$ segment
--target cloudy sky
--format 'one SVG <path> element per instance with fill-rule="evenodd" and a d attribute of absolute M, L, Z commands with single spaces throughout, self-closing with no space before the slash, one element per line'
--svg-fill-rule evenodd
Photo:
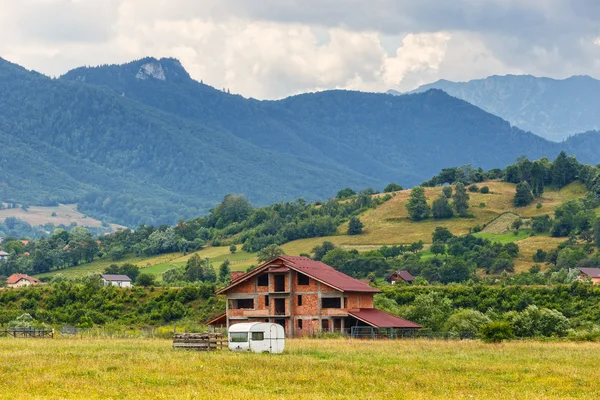
<path fill-rule="evenodd" d="M 393 89 L 404 91 L 438 79 L 465 80 L 496 74 L 529 74 L 559 78 L 577 74 L 587 74 L 600 79 L 600 1 L 592 0 L 216 0 L 0 0 L 0 57 L 52 76 L 58 76 L 77 66 L 120 63 L 147 56 L 178 58 L 195 79 L 245 96 L 266 99 L 279 98 L 302 92 L 338 88 L 378 91 Z"/>

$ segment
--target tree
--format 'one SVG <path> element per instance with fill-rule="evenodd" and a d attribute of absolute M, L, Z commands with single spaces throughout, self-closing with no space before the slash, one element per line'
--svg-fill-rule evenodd
<path fill-rule="evenodd" d="M 532 221 L 532 225 L 531 223 L 532 228 L 535 232 L 540 233 L 549 232 L 552 227 L 552 222 L 549 215 L 541 215 L 543 216 L 538 216 L 533 218 Z"/>
<path fill-rule="evenodd" d="M 341 248 L 336 248 L 331 250 L 323 257 L 322 262 L 338 270 L 342 270 L 346 262 L 354 258 L 354 256 L 347 251 Z"/>
<path fill-rule="evenodd" d="M 448 228 L 444 227 L 436 227 L 433 233 L 432 234 L 432 240 L 434 243 L 438 242 L 443 243 L 447 243 L 449 239 L 453 238 L 454 236 L 449 230 Z"/>
<path fill-rule="evenodd" d="M 552 182 L 561 188 L 568 184 L 572 182 L 576 179 L 578 167 L 578 162 L 574 157 L 570 157 L 563 151 L 560 153 L 552 164 L 551 170 L 552 178 Z"/>
<path fill-rule="evenodd" d="M 185 271 L 187 280 L 191 282 L 200 281 L 204 280 L 203 262 L 198 254 L 193 254 L 188 260 L 186 264 Z"/>
<path fill-rule="evenodd" d="M 214 209 L 214 217 L 215 221 L 221 221 L 220 223 L 223 227 L 235 222 L 241 222 L 247 219 L 252 212 L 252 207 L 249 201 L 243 196 L 238 196 L 229 194 L 224 197 L 222 202 Z"/>
<path fill-rule="evenodd" d="M 483 326 L 491 322 L 490 318 L 478 311 L 470 309 L 461 309 L 452 314 L 444 325 L 444 330 L 450 333 L 463 337 L 478 337 Z"/>
<path fill-rule="evenodd" d="M 363 229 L 363 225 L 359 218 L 355 217 L 352 217 L 349 222 L 348 231 L 347 230 L 348 235 L 359 235 L 362 233 Z"/>
<path fill-rule="evenodd" d="M 442 190 L 442 195 L 448 199 L 450 199 L 452 196 L 453 191 L 451 186 L 447 185 L 449 186 L 444 186 Z"/>
<path fill-rule="evenodd" d="M 229 249 L 231 254 L 235 254 L 237 250 L 237 246 L 233 244 L 232 244 Z"/>
<path fill-rule="evenodd" d="M 545 262 L 548 253 L 541 249 L 538 249 L 534 255 L 532 257 L 534 262 L 539 263 Z"/>
<path fill-rule="evenodd" d="M 356 191 L 348 187 L 347 188 L 340 190 L 337 193 L 336 198 L 341 199 L 351 198 L 352 197 L 356 195 Z"/>
<path fill-rule="evenodd" d="M 403 316 L 404 317 L 434 331 L 439 331 L 452 313 L 453 310 L 452 303 L 449 299 L 438 292 L 432 292 L 416 296 L 412 304 L 405 309 Z"/>
<path fill-rule="evenodd" d="M 231 273 L 230 270 L 230 263 L 229 259 L 227 259 L 220 265 L 219 269 L 218 280 L 221 282 L 227 282 L 230 278 Z"/>
<path fill-rule="evenodd" d="M 442 255 L 446 253 L 446 248 L 445 244 L 438 242 L 436 242 L 431 245 L 430 250 L 434 255 Z"/>
<path fill-rule="evenodd" d="M 269 261 L 283 255 L 285 255 L 285 253 L 282 248 L 275 244 L 271 244 L 258 252 L 258 261 L 262 263 Z"/>
<path fill-rule="evenodd" d="M 497 343 L 514 338 L 514 334 L 511 326 L 508 322 L 500 321 L 491 322 L 481 327 L 481 336 L 483 341 L 487 343 Z"/>
<path fill-rule="evenodd" d="M 327 253 L 335 248 L 335 246 L 332 242 L 326 241 L 325 241 L 320 245 L 315 246 L 312 250 L 312 252 L 314 255 L 312 258 L 317 261 L 319 261 L 323 259 L 323 258 Z"/>
<path fill-rule="evenodd" d="M 524 181 L 517 184 L 516 191 L 513 201 L 515 207 L 523 207 L 531 203 L 535 199 L 532 193 L 531 188 L 527 182 Z"/>
<path fill-rule="evenodd" d="M 511 225 L 511 227 L 515 230 L 519 230 L 523 224 L 523 222 L 521 218 L 516 218 Z"/>
<path fill-rule="evenodd" d="M 153 275 L 149 273 L 140 273 L 137 278 L 135 282 L 136 282 L 136 285 L 146 287 L 155 285 L 154 284 L 154 279 L 155 279 Z"/>
<path fill-rule="evenodd" d="M 425 219 L 429 217 L 431 211 L 426 199 L 424 188 L 420 186 L 412 188 L 409 200 L 406 205 L 407 210 L 411 219 L 414 221 L 419 221 Z"/>
<path fill-rule="evenodd" d="M 469 196 L 466 191 L 464 184 L 460 183 L 456 183 L 455 192 L 453 196 L 453 204 L 456 211 L 460 217 L 468 217 L 469 215 L 468 211 L 469 205 Z"/>
<path fill-rule="evenodd" d="M 597 219 L 594 226 L 594 238 L 596 246 L 600 248 L 600 218 L 597 218 Z"/>
<path fill-rule="evenodd" d="M 452 218 L 454 214 L 447 197 L 441 196 L 433 201 L 432 208 L 432 212 L 433 218 L 438 219 L 443 219 Z"/>
<path fill-rule="evenodd" d="M 384 189 L 384 193 L 388 193 L 392 192 L 399 191 L 403 190 L 403 187 L 401 185 L 394 183 L 389 183 Z"/>

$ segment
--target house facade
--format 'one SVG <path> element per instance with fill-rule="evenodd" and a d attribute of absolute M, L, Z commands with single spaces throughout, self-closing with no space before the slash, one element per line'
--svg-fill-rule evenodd
<path fill-rule="evenodd" d="M 111 286 L 126 287 L 132 287 L 132 280 L 128 276 L 124 275 L 104 274 L 100 274 L 104 286 L 108 286 L 113 285 Z"/>
<path fill-rule="evenodd" d="M 0 251 L 0 261 L 2 261 L 8 259 L 9 254 L 8 253 L 4 251 Z"/>
<path fill-rule="evenodd" d="M 39 285 L 41 282 L 37 279 L 32 277 L 25 274 L 20 274 L 16 273 L 7 278 L 6 284 L 7 282 L 7 287 L 12 288 L 16 288 Z"/>
<path fill-rule="evenodd" d="M 323 263 L 304 257 L 281 256 L 262 265 L 251 271 L 240 276 L 232 275 L 232 284 L 216 292 L 227 297 L 225 314 L 209 321 L 210 325 L 224 325 L 228 327 L 232 324 L 243 322 L 270 322 L 283 325 L 287 336 L 299 336 L 319 332 L 348 332 L 352 326 L 367 326 L 382 328 L 419 329 L 419 325 L 378 310 L 373 307 L 373 295 L 380 292 L 363 281 L 352 278 Z"/>

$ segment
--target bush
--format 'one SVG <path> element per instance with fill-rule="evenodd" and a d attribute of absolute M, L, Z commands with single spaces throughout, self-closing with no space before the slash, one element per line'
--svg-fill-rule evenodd
<path fill-rule="evenodd" d="M 155 285 L 154 284 L 154 276 L 148 273 L 140 273 L 137 277 L 136 281 L 136 285 L 146 287 Z"/>
<path fill-rule="evenodd" d="M 392 192 L 399 191 L 403 190 L 403 187 L 401 185 L 394 183 L 389 183 L 384 189 L 384 193 L 388 193 Z"/>
<path fill-rule="evenodd" d="M 469 187 L 468 189 L 469 191 L 474 193 L 479 192 L 479 187 L 476 185 L 474 184 L 470 186 Z"/>
<path fill-rule="evenodd" d="M 461 309 L 452 314 L 444 326 L 444 330 L 462 337 L 475 337 L 479 335 L 482 327 L 485 325 L 490 323 L 491 321 L 488 317 L 479 311 L 468 309 Z"/>
<path fill-rule="evenodd" d="M 514 338 L 514 334 L 511 325 L 507 322 L 502 322 L 499 321 L 495 322 L 491 322 L 481 327 L 481 337 L 484 342 L 489 343 L 499 343 L 505 340 L 509 340 Z"/>
<path fill-rule="evenodd" d="M 490 191 L 488 186 L 483 186 L 482 188 L 481 186 L 480 193 L 484 194 L 488 194 Z"/>
<path fill-rule="evenodd" d="M 354 217 L 350 219 L 347 233 L 349 234 L 347 235 L 358 235 L 362 234 L 363 230 L 363 225 L 359 218 L 355 217 Z"/>

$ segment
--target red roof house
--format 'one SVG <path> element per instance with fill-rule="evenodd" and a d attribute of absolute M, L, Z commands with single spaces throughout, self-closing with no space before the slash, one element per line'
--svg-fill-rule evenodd
<path fill-rule="evenodd" d="M 216 292 L 227 297 L 225 314 L 209 321 L 210 325 L 225 322 L 226 327 L 239 322 L 274 322 L 283 326 L 288 336 L 297 336 L 318 332 L 348 332 L 352 326 L 366 326 L 375 328 L 418 329 L 422 326 L 373 308 L 373 295 L 381 292 L 367 283 L 348 276 L 321 262 L 304 257 L 280 256 L 247 273 L 235 276 L 230 285 Z"/>
<path fill-rule="evenodd" d="M 415 279 L 408 271 L 404 270 L 399 270 L 392 272 L 386 279 L 387 282 L 391 284 L 395 284 L 397 282 L 405 282 L 409 284 L 411 284 L 414 280 Z"/>
<path fill-rule="evenodd" d="M 37 285 L 41 283 L 38 279 L 31 277 L 25 274 L 21 274 L 15 273 L 7 278 L 6 282 L 8 287 L 16 288 L 21 287 L 29 286 L 33 286 Z"/>
<path fill-rule="evenodd" d="M 600 284 L 600 268 L 576 268 L 581 272 L 580 276 L 583 277 L 591 279 L 592 283 L 595 284 Z"/>

